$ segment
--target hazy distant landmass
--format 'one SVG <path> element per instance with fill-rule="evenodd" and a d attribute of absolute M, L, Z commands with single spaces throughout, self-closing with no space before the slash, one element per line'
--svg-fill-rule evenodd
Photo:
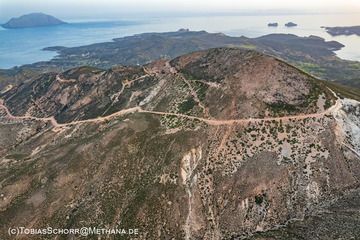
<path fill-rule="evenodd" d="M 19 17 L 15 18 L 11 18 L 8 22 L 2 25 L 2 27 L 7 28 L 27 28 L 32 27 L 51 26 L 63 24 L 67 23 L 54 17 L 53 16 L 42 13 L 31 13 L 29 14 L 23 15 Z"/>
<path fill-rule="evenodd" d="M 268 23 L 268 27 L 278 27 L 278 23 L 276 22 L 272 23 Z"/>
<path fill-rule="evenodd" d="M 330 35 L 335 36 L 344 35 L 348 36 L 351 35 L 355 35 L 360 36 L 360 26 L 349 26 L 347 27 L 325 27 L 326 30 Z"/>
<path fill-rule="evenodd" d="M 291 22 L 289 22 L 284 25 L 287 27 L 296 27 L 297 25 L 298 24 Z"/>
<path fill-rule="evenodd" d="M 360 87 L 360 64 L 356 62 L 344 60 L 337 57 L 334 51 L 341 49 L 343 45 L 334 41 L 326 41 L 322 38 L 314 36 L 306 37 L 299 37 L 295 35 L 287 34 L 272 34 L 256 38 L 236 37 L 232 37 L 219 33 L 210 33 L 203 31 L 176 31 L 178 32 L 156 33 L 147 33 L 115 39 L 111 42 L 105 42 L 76 47 L 65 47 L 57 46 L 44 49 L 49 50 L 56 51 L 59 55 L 49 61 L 45 61 L 5 70 L 0 70 L 0 88 L 10 84 L 19 83 L 27 79 L 35 77 L 44 72 L 53 72 L 64 71 L 75 67 L 84 66 L 89 66 L 104 69 L 110 68 L 119 65 L 135 66 L 149 63 L 157 59 L 172 59 L 183 54 L 206 49 L 220 47 L 234 47 L 252 49 L 284 60 L 307 72 L 312 74 L 322 79 L 330 80 L 354 87 Z"/>

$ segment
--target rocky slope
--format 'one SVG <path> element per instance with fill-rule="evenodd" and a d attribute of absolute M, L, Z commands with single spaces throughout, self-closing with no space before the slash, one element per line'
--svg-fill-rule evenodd
<path fill-rule="evenodd" d="M 73 69 L 60 74 L 47 74 L 1 92 L 0 117 L 0 235 L 7 239 L 8 226 L 43 227 L 47 226 L 72 228 L 86 226 L 114 228 L 139 228 L 139 236 L 116 236 L 120 239 L 329 239 L 345 234 L 342 227 L 345 211 L 357 209 L 359 181 L 359 127 L 360 105 L 356 100 L 340 99 L 322 82 L 277 59 L 253 51 L 227 48 L 218 48 L 180 56 L 170 61 L 164 60 L 154 62 L 141 67 L 117 67 L 105 71 L 86 67 Z M 346 237 L 358 238 L 360 234 L 355 224 L 359 216 L 348 214 L 347 219 Z M 309 233 L 320 229 L 309 228 L 315 222 L 329 228 L 316 235 Z M 319 218 L 325 212 L 331 214 L 333 220 Z M 87 238 L 98 239 L 94 235 Z"/>
<path fill-rule="evenodd" d="M 158 82 L 152 75 L 145 73 L 143 68 L 139 67 L 119 67 L 110 69 L 106 71 L 88 67 L 81 67 L 64 72 L 61 74 L 51 73 L 45 74 L 38 78 L 7 90 L 3 95 L 7 105 L 13 110 L 14 115 L 23 115 L 28 114 L 37 117 L 42 117 L 53 116 L 61 122 L 67 122 L 82 119 L 93 118 L 105 115 L 126 107 L 130 107 L 135 105 L 148 93 L 147 89 Z M 135 88 L 139 94 L 133 94 Z"/>

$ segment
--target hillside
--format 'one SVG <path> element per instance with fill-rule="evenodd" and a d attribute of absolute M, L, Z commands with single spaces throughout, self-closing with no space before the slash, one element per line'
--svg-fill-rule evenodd
<path fill-rule="evenodd" d="M 332 228 L 321 233 L 324 239 L 331 239 L 343 230 L 339 225 L 343 220 L 341 211 L 351 209 L 358 200 L 360 136 L 360 103 L 346 98 L 341 99 L 321 82 L 280 60 L 251 50 L 232 48 L 215 48 L 191 53 L 168 60 L 161 60 L 135 67 L 116 67 L 106 70 L 89 67 L 76 68 L 60 73 L 49 73 L 7 89 L 0 94 L 0 180 L 2 188 L 0 206 L 0 236 L 7 236 L 7 227 L 17 225 L 39 227 L 47 226 L 72 228 L 90 226 L 140 229 L 136 239 L 315 239 L 321 229 L 313 227 L 315 222 Z M 356 238 L 360 236 L 359 230 L 354 223 L 359 215 L 347 215 L 348 225 L 345 236 Z M 316 217 L 325 212 L 337 211 L 339 215 L 334 213 L 331 222 Z M 124 239 L 134 238 L 125 234 Z"/>
<path fill-rule="evenodd" d="M 31 13 L 29 14 L 23 15 L 19 17 L 15 17 L 10 19 L 9 21 L 4 24 L 1 25 L 2 27 L 10 29 L 38 27 L 51 26 L 58 25 L 66 23 L 52 16 L 42 13 Z"/>
<path fill-rule="evenodd" d="M 58 51 L 59 55 L 50 61 L 41 62 L 14 68 L 7 70 L 0 70 L 0 88 L 12 84 L 16 84 L 32 77 L 36 77 L 45 72 L 61 72 L 75 67 L 84 66 L 90 66 L 98 68 L 107 69 L 117 65 L 130 65 L 135 66 L 149 63 L 155 60 L 162 59 L 170 60 L 181 55 L 196 51 L 208 49 L 216 47 L 235 47 L 256 50 L 276 57 L 284 60 L 309 73 L 322 79 L 334 81 L 338 83 L 352 87 L 360 87 L 359 74 L 360 76 L 360 66 L 359 62 L 343 60 L 336 56 L 335 51 L 341 49 L 343 45 L 334 41 L 326 41 L 323 39 L 315 36 L 305 37 L 300 37 L 289 34 L 272 34 L 257 38 L 236 37 L 232 37 L 219 33 L 210 33 L 203 31 L 176 31 L 178 32 L 158 33 L 147 33 L 121 38 L 115 39 L 111 42 L 100 43 L 77 47 L 68 48 L 62 47 L 55 47 L 47 48 L 47 50 L 54 50 Z"/>

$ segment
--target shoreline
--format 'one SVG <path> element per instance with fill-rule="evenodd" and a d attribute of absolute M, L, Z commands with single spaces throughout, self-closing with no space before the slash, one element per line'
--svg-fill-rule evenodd
<path fill-rule="evenodd" d="M 115 37 L 112 38 L 107 41 L 96 41 L 92 43 L 73 46 L 63 46 L 58 44 L 51 46 L 46 46 L 38 50 L 39 53 L 45 53 L 43 52 L 52 53 L 50 57 L 45 57 L 40 60 L 35 60 L 35 61 L 17 65 L 13 65 L 9 67 L 4 65 L 4 67 L 0 65 L 0 70 L 10 70 L 42 62 L 46 62 L 51 61 L 57 58 L 61 53 L 62 49 L 72 48 L 83 47 L 95 44 L 102 44 L 116 41 L 116 39 L 121 39 L 138 35 L 152 33 L 151 31 L 149 32 L 144 32 L 133 34 Z M 338 57 L 342 60 L 353 61 L 360 62 L 360 54 L 359 52 L 358 57 L 350 58 L 344 58 L 344 55 L 340 52 L 348 52 L 347 49 L 349 46 L 333 38 L 340 38 L 345 36 L 331 36 L 329 33 L 329 38 L 325 38 L 322 36 L 314 35 L 310 34 L 306 36 L 299 35 L 293 34 L 299 37 L 310 37 L 312 36 L 324 39 L 326 41 L 335 41 L 343 45 L 343 47 L 339 49 L 333 51 L 337 57 Z M 292 33 L 278 32 L 261 35 L 257 37 L 249 37 L 242 35 L 243 36 L 250 39 L 258 38 L 266 36 L 273 34 L 290 34 Z M 221 33 L 220 33 L 230 37 L 240 37 L 238 33 L 233 35 L 226 33 Z M 216 33 L 206 30 L 202 30 L 211 33 Z M 178 31 L 174 29 L 167 32 Z M 358 37 L 360 43 L 360 37 L 355 36 Z M 5 29 L 6 32 L 9 29 Z M 350 37 L 349 35 L 344 37 Z M 154 32 L 157 33 L 162 33 L 160 32 Z M 353 36 L 355 35 L 350 35 Z"/>

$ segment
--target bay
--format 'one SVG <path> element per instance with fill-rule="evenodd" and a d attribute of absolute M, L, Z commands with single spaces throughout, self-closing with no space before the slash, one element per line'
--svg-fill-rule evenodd
<path fill-rule="evenodd" d="M 85 21 L 77 21 L 67 20 L 70 24 L 48 27 L 17 29 L 5 29 L 0 27 L 0 68 L 9 68 L 25 64 L 48 60 L 54 57 L 57 53 L 49 51 L 43 51 L 42 48 L 53 46 L 60 46 L 71 47 L 84 45 L 101 42 L 111 41 L 112 39 L 147 32 L 160 32 L 175 31 L 181 28 L 188 28 L 191 30 L 205 30 L 209 32 L 221 32 L 231 36 L 236 36 L 257 37 L 268 34 L 275 33 L 283 33 L 294 34 L 300 36 L 308 36 L 313 35 L 322 37 L 329 41 L 334 40 L 346 45 L 342 50 L 337 51 L 337 55 L 343 59 L 360 61 L 360 36 L 342 36 L 332 37 L 320 26 L 349 26 L 360 25 L 360 18 L 359 14 L 303 14 L 281 15 L 263 15 L 259 13 L 251 15 L 219 15 L 175 17 L 142 17 L 121 20 Z M 284 26 L 284 24 L 291 21 L 297 23 L 297 27 L 289 28 Z M 276 28 L 266 26 L 270 22 L 278 22 L 280 26 Z"/>

